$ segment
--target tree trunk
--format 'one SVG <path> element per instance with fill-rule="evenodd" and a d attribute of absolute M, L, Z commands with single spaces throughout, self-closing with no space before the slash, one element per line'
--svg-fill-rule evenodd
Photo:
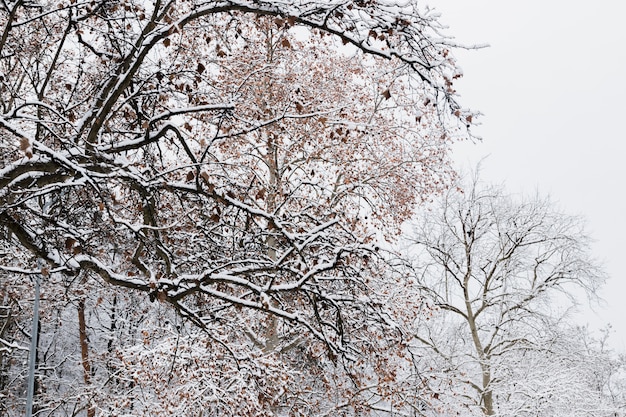
<path fill-rule="evenodd" d="M 84 381 L 87 386 L 90 385 L 91 369 L 89 360 L 88 341 L 86 330 L 85 311 L 85 305 L 84 300 L 80 300 L 78 304 L 78 314 L 79 334 L 79 338 L 81 350 L 81 358 L 84 374 Z M 95 407 L 88 403 L 87 417 L 95 417 Z"/>
<path fill-rule="evenodd" d="M 469 273 L 466 276 L 464 283 L 465 285 L 464 290 L 465 304 L 467 315 L 467 320 L 476 352 L 479 359 L 482 373 L 482 384 L 481 401 L 483 410 L 485 415 L 494 415 L 493 395 L 491 389 L 491 375 L 490 358 L 486 353 L 480 338 L 475 318 L 468 291 Z"/>
<path fill-rule="evenodd" d="M 495 414 L 493 400 L 493 394 L 490 386 L 491 380 L 491 375 L 490 370 L 488 365 L 484 365 L 483 370 L 483 387 L 482 398 L 483 408 L 484 414 L 489 416 Z"/>

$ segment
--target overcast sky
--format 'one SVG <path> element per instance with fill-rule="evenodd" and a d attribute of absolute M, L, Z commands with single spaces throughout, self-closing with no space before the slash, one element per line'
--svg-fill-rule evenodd
<path fill-rule="evenodd" d="M 611 0 L 582 1 L 549 0 L 528 0 L 521 2 L 490 0 L 437 0 L 431 3 L 442 15 L 442 21 L 450 27 L 447 33 L 463 44 L 490 44 L 488 48 L 477 51 L 457 51 L 456 55 L 464 71 L 464 77 L 456 86 L 464 106 L 483 112 L 482 125 L 474 130 L 484 140 L 476 145 L 464 144 L 456 148 L 456 158 L 460 166 L 469 167 L 487 155 L 482 165 L 483 179 L 497 183 L 504 183 L 509 191 L 548 194 L 567 213 L 584 215 L 590 233 L 595 240 L 594 255 L 603 261 L 610 278 L 601 294 L 608 305 L 596 314 L 588 311 L 577 320 L 594 328 L 609 322 L 614 328 L 613 346 L 626 351 L 626 275 L 623 268 L 626 236 L 626 161 L 626 130 L 623 125 L 626 120 L 626 2 Z"/>

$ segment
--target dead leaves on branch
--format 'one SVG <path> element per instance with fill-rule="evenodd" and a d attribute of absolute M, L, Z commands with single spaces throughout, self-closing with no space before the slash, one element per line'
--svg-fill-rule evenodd
<path fill-rule="evenodd" d="M 452 172 L 446 160 L 447 141 L 441 139 L 452 126 L 436 116 L 453 108 L 431 76 L 438 68 L 423 66 L 422 50 L 409 42 L 408 34 L 416 35 L 417 15 L 392 15 L 373 1 L 356 1 L 331 10 L 326 2 L 253 3 L 245 6 L 224 1 L 224 13 L 217 14 L 206 3 L 172 3 L 169 10 L 143 10 L 153 21 L 143 19 L 132 1 L 102 7 L 97 13 L 78 2 L 67 7 L 87 13 L 68 30 L 57 33 L 33 30 L 25 34 L 46 65 L 14 67 L 10 77 L 22 71 L 24 84 L 15 81 L 11 99 L 19 106 L 31 99 L 39 104 L 10 109 L 11 122 L 32 136 L 19 141 L 19 149 L 31 159 L 33 142 L 62 174 L 36 172 L 50 180 L 19 184 L 24 203 L 13 202 L 33 224 L 51 231 L 40 238 L 48 245 L 61 247 L 64 258 L 56 258 L 42 246 L 37 253 L 67 270 L 90 269 L 109 281 L 133 285 L 152 276 L 175 278 L 174 270 L 197 278 L 206 270 L 227 274 L 234 259 L 255 260 L 257 269 L 231 274 L 249 277 L 251 286 L 273 274 L 285 284 L 295 273 L 327 274 L 330 280 L 351 272 L 348 257 L 372 265 L 367 242 L 382 229 L 392 230 L 412 212 L 411 206 L 424 195 L 443 189 Z M 94 198 L 93 204 L 77 208 L 77 213 L 43 213 L 43 207 L 25 202 L 58 198 L 66 204 L 68 195 Z M 210 276 L 202 284 L 211 289 L 206 296 L 245 307 L 249 300 L 220 292 Z M 41 16 L 49 27 L 66 28 L 67 10 Z M 337 52 L 336 37 L 362 51 L 352 58 Z M 312 36 L 303 41 L 290 32 L 297 25 L 308 27 Z M 18 160 L 8 178 L 17 178 L 26 166 Z M 64 231 L 49 228 L 50 216 L 67 227 Z M 53 85 L 42 91 L 35 81 L 49 78 Z M 173 284 L 166 300 L 173 300 L 181 290 Z M 425 47 L 434 57 L 441 44 Z M 65 235 L 80 242 L 92 240 L 94 246 L 78 245 Z M 370 13 L 365 21 L 355 22 L 362 11 Z M 338 256 L 331 248 L 344 250 L 350 257 Z M 28 10 L 18 20 L 28 26 Z M 394 42 L 406 42 L 391 53 Z M 432 97 L 432 101 L 423 105 L 424 95 Z M 454 67 L 452 59 L 440 64 Z M 315 270 L 326 263 L 330 270 Z M 470 114 L 459 113 L 470 123 Z M 301 268 L 292 270 L 297 258 Z M 175 301 L 185 306 L 182 295 Z M 10 32 L 11 43 L 19 38 Z M 119 249 L 108 250 L 114 241 Z"/>

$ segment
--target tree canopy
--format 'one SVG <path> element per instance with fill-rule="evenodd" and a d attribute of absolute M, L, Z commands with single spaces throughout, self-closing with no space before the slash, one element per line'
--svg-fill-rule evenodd
<path fill-rule="evenodd" d="M 373 1 L 341 2 L 186 1 L 174 2 L 16 2 L 3 5 L 3 33 L 0 43 L 2 74 L 2 203 L 0 213 L 5 241 L 19 257 L 4 264 L 5 270 L 32 271 L 32 256 L 45 260 L 49 271 L 70 276 L 87 270 L 112 284 L 138 290 L 170 303 L 199 325 L 210 314 L 186 303 L 193 295 L 207 296 L 223 304 L 268 311 L 310 331 L 338 350 L 342 342 L 326 337 L 325 331 L 340 335 L 340 326 L 311 321 L 317 299 L 336 304 L 315 282 L 324 275 L 354 275 L 351 259 L 361 259 L 373 250 L 367 242 L 374 230 L 397 224 L 410 215 L 414 202 L 445 186 L 450 177 L 447 151 L 450 140 L 472 117 L 457 105 L 451 81 L 460 74 L 444 40 L 437 36 L 438 22 L 415 4 Z M 325 36 L 356 47 L 359 53 L 343 57 Z M 307 27 L 307 41 L 298 41 L 291 29 Z M 338 298 L 350 297 L 337 287 Z M 301 304 L 312 308 L 299 314 Z"/>
<path fill-rule="evenodd" d="M 197 407 L 236 414 L 269 413 L 280 405 L 315 410 L 315 383 L 338 396 L 335 408 L 367 406 L 385 409 L 393 404 L 386 385 L 399 376 L 392 357 L 377 357 L 374 352 L 392 352 L 402 338 L 387 307 L 378 236 L 394 237 L 419 202 L 444 189 L 454 177 L 449 162 L 449 144 L 468 133 L 473 114 L 459 105 L 453 83 L 461 74 L 435 13 L 413 1 L 96 1 L 86 0 L 0 2 L 0 213 L 2 296 L 13 325 L 2 348 L 16 353 L 20 323 L 29 317 L 21 298 L 33 290 L 28 278 L 41 273 L 48 301 L 43 303 L 44 345 L 60 352 L 77 345 L 82 370 L 67 366 L 59 357 L 47 361 L 62 373 L 77 372 L 80 382 L 64 396 L 41 397 L 38 407 L 115 414 L 129 408 L 156 414 L 152 402 L 128 399 L 139 389 L 165 401 L 166 389 L 145 385 L 153 377 L 183 387 L 200 380 L 196 397 L 180 387 Z M 343 364 L 342 378 L 319 380 L 298 394 L 271 393 L 271 377 L 253 379 L 258 385 L 241 376 L 267 370 L 279 381 L 295 381 L 301 369 L 320 369 Z M 151 356 L 176 352 L 170 367 L 134 352 L 137 339 L 152 347 Z M 347 382 L 371 379 L 373 366 L 379 369 L 373 391 Z M 296 355 L 264 367 L 258 355 Z M 162 303 L 173 307 L 180 318 L 152 313 Z M 158 402 L 164 413 L 189 413 L 191 409 Z M 215 403 L 198 400 L 207 389 L 222 390 Z M 405 408 L 412 393 L 395 390 L 396 400 Z M 193 359 L 197 375 L 185 374 L 182 362 Z M 65 339 L 57 326 L 61 324 L 75 336 Z M 120 398 L 106 407 L 99 398 Z M 266 393 L 250 400 L 247 390 Z"/>

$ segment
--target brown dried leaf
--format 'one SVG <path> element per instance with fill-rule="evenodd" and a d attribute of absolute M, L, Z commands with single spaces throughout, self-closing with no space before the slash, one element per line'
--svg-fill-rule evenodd
<path fill-rule="evenodd" d="M 22 151 L 25 151 L 29 149 L 30 147 L 30 143 L 28 139 L 24 137 L 20 139 L 20 145 L 19 149 Z"/>
<path fill-rule="evenodd" d="M 65 241 L 65 249 L 69 252 L 71 252 L 75 245 L 77 241 L 73 238 L 71 237 L 67 237 Z"/>

